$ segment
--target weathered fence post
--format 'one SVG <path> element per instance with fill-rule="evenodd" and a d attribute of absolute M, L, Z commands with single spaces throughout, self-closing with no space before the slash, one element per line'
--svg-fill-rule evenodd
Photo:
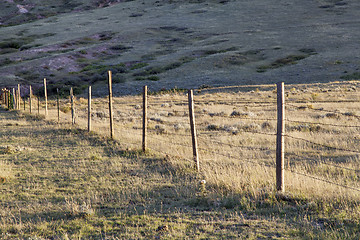
<path fill-rule="evenodd" d="M 88 88 L 88 132 L 91 132 L 92 127 L 91 124 L 91 115 L 92 113 L 91 104 L 92 98 L 91 100 L 92 96 L 91 87 L 90 85 Z"/>
<path fill-rule="evenodd" d="M 15 88 L 12 88 L 12 97 L 13 101 L 12 99 L 13 103 L 13 109 L 17 109 L 17 104 L 16 106 L 17 102 L 15 91 Z"/>
<path fill-rule="evenodd" d="M 26 99 L 25 95 L 23 99 L 24 107 L 24 112 L 26 109 Z"/>
<path fill-rule="evenodd" d="M 59 94 L 59 90 L 57 87 L 57 111 L 58 121 L 58 125 L 60 122 L 60 109 Z"/>
<path fill-rule="evenodd" d="M 147 132 L 147 122 L 148 124 L 147 117 L 147 104 L 148 106 L 147 97 L 147 86 L 144 86 L 143 89 L 143 132 L 142 137 L 143 135 L 142 142 L 142 151 L 145 152 L 146 150 L 147 144 L 146 140 Z"/>
<path fill-rule="evenodd" d="M 47 98 L 47 89 L 46 78 L 44 78 L 44 89 L 45 103 L 45 118 L 47 117 L 48 113 Z"/>
<path fill-rule="evenodd" d="M 20 84 L 18 84 L 17 97 L 17 109 L 20 110 L 21 106 L 21 99 L 20 88 Z"/>
<path fill-rule="evenodd" d="M 108 71 L 108 80 L 109 96 L 109 109 L 110 125 L 110 135 L 111 139 L 114 139 L 114 135 L 113 120 L 113 115 L 112 98 L 112 72 L 110 71 Z"/>
<path fill-rule="evenodd" d="M 73 89 L 71 86 L 70 92 L 71 108 L 72 124 L 73 126 L 75 123 L 75 108 L 74 103 L 75 105 L 74 100 Z"/>
<path fill-rule="evenodd" d="M 201 170 L 200 169 L 199 164 L 199 160 L 197 144 L 196 128 L 195 123 L 194 107 L 193 94 L 193 90 L 189 90 L 188 92 L 189 110 L 189 114 L 191 131 L 192 137 L 193 155 L 196 166 L 197 171 Z"/>
<path fill-rule="evenodd" d="M 1 98 L 0 96 L 1 100 L 1 104 L 3 104 L 3 90 L 1 90 Z"/>
<path fill-rule="evenodd" d="M 10 109 L 11 103 L 11 97 L 10 90 L 8 90 L 7 92 L 8 96 L 7 94 L 8 105 L 8 109 Z"/>
<path fill-rule="evenodd" d="M 32 88 L 30 84 L 29 89 L 29 111 L 31 115 L 32 112 Z"/>
<path fill-rule="evenodd" d="M 284 140 L 285 130 L 285 103 L 284 84 L 283 82 L 279 82 L 278 84 L 277 82 L 277 128 L 276 151 L 276 185 L 277 191 L 285 192 L 284 175 L 284 160 L 285 144 Z"/>
<path fill-rule="evenodd" d="M 5 104 L 8 109 L 9 109 L 9 93 L 7 89 L 5 91 Z"/>

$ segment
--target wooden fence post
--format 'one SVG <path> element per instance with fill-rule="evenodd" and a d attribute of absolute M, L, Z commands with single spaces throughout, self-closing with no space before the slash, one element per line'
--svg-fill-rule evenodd
<path fill-rule="evenodd" d="M 59 90 L 57 87 L 57 111 L 58 121 L 58 125 L 60 122 L 60 110 L 59 95 Z"/>
<path fill-rule="evenodd" d="M 18 84 L 17 97 L 17 108 L 19 111 L 21 107 L 21 103 L 20 105 L 21 101 L 20 86 L 20 84 Z"/>
<path fill-rule="evenodd" d="M 38 95 L 37 100 L 37 105 L 38 115 L 40 115 L 40 98 Z"/>
<path fill-rule="evenodd" d="M 18 97 L 18 91 L 19 90 L 15 89 L 15 94 L 16 104 L 15 108 L 18 110 L 20 110 L 19 106 Z"/>
<path fill-rule="evenodd" d="M 191 131 L 192 137 L 193 155 L 196 166 L 197 171 L 201 170 L 200 169 L 199 164 L 199 160 L 197 144 L 196 128 L 195 123 L 194 107 L 193 94 L 193 90 L 189 90 L 188 92 L 189 110 L 189 114 Z"/>
<path fill-rule="evenodd" d="M 5 91 L 5 104 L 8 109 L 9 109 L 9 96 L 7 88 Z"/>
<path fill-rule="evenodd" d="M 12 97 L 13 101 L 12 99 L 13 103 L 13 109 L 17 109 L 17 104 L 16 106 L 17 102 L 15 91 L 15 88 L 12 88 Z"/>
<path fill-rule="evenodd" d="M 8 90 L 7 93 L 8 107 L 8 109 L 10 109 L 11 101 L 11 97 L 10 90 Z"/>
<path fill-rule="evenodd" d="M 147 132 L 147 122 L 148 124 L 147 117 L 147 104 L 148 106 L 147 97 L 147 86 L 144 86 L 143 89 L 143 132 L 142 137 L 143 135 L 142 142 L 142 151 L 145 152 L 146 150 L 147 144 L 146 140 Z"/>
<path fill-rule="evenodd" d="M 109 109 L 110 125 L 110 135 L 111 139 L 114 139 L 114 135 L 113 120 L 113 115 L 112 98 L 112 72 L 110 71 L 108 71 L 108 80 L 109 96 Z"/>
<path fill-rule="evenodd" d="M 74 100 L 73 89 L 71 86 L 70 92 L 71 108 L 72 124 L 73 126 L 75 123 L 75 108 L 74 103 L 75 105 Z"/>
<path fill-rule="evenodd" d="M 45 103 L 45 118 L 46 118 L 48 114 L 48 110 L 47 101 L 48 100 L 47 97 L 47 89 L 46 78 L 44 78 L 44 89 Z"/>
<path fill-rule="evenodd" d="M 90 85 L 88 88 L 88 132 L 91 132 L 92 127 L 91 124 L 91 116 L 92 112 L 91 109 L 92 111 L 91 106 L 92 96 L 92 92 L 91 92 L 92 90 Z"/>
<path fill-rule="evenodd" d="M 26 99 L 25 95 L 23 99 L 24 107 L 24 112 L 26 109 Z"/>
<path fill-rule="evenodd" d="M 32 112 L 32 88 L 30 84 L 29 89 L 29 111 L 31 115 Z"/>
<path fill-rule="evenodd" d="M 284 160 L 285 144 L 284 140 L 285 130 L 285 103 L 284 84 L 283 82 L 279 82 L 278 84 L 277 82 L 277 127 L 276 150 L 276 185 L 277 191 L 285 192 L 284 175 Z"/>

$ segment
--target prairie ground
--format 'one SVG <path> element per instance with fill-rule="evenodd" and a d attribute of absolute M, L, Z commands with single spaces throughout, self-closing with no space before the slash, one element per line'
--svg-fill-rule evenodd
<path fill-rule="evenodd" d="M 286 159 L 285 194 L 277 193 L 275 189 L 275 160 L 276 98 L 275 85 L 251 86 L 226 89 L 200 89 L 195 91 L 195 111 L 200 161 L 200 173 L 194 170 L 188 120 L 187 95 L 180 90 L 149 93 L 149 110 L 148 149 L 144 154 L 141 150 L 141 96 L 128 96 L 114 99 L 115 140 L 109 138 L 107 98 L 93 98 L 92 132 L 87 133 L 87 101 L 81 97 L 76 100 L 76 125 L 72 126 L 68 99 L 61 99 L 60 123 L 57 122 L 56 101 L 49 101 L 49 115 L 44 119 L 43 102 L 38 115 L 35 101 L 32 115 L 27 111 L 0 111 L 1 167 L 0 234 L 3 239 L 202 239 L 357 239 L 360 225 L 359 190 L 359 153 L 357 149 L 359 138 L 359 96 L 357 88 L 358 82 L 287 86 Z"/>

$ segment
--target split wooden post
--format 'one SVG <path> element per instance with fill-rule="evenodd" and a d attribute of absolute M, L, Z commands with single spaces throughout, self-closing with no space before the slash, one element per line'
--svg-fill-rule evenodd
<path fill-rule="evenodd" d="M 15 89 L 15 96 L 16 102 L 15 109 L 20 110 L 19 108 L 18 95 L 18 91 L 19 90 Z"/>
<path fill-rule="evenodd" d="M 8 109 L 9 107 L 9 97 L 8 94 L 9 96 L 8 91 L 6 88 L 5 93 L 5 104 Z"/>
<path fill-rule="evenodd" d="M 44 89 L 45 103 L 45 118 L 47 117 L 48 113 L 47 98 L 47 91 L 46 78 L 44 78 Z"/>
<path fill-rule="evenodd" d="M 75 108 L 74 104 L 75 106 L 74 100 L 73 89 L 71 86 L 70 92 L 71 108 L 72 124 L 73 126 L 75 123 Z"/>
<path fill-rule="evenodd" d="M 17 88 L 18 86 L 17 93 L 17 109 L 20 110 L 21 106 L 20 102 L 21 103 L 20 85 L 19 83 L 18 85 Z"/>
<path fill-rule="evenodd" d="M 10 94 L 10 90 L 7 90 L 7 101 L 8 105 L 7 103 L 7 108 L 10 109 L 10 96 L 11 98 Z"/>
<path fill-rule="evenodd" d="M 188 92 L 189 110 L 190 125 L 192 138 L 193 156 L 196 166 L 196 170 L 198 171 L 200 170 L 199 163 L 199 159 L 197 143 L 196 129 L 195 122 L 194 107 L 193 94 L 193 90 L 189 90 Z"/>
<path fill-rule="evenodd" d="M 92 111 L 91 111 L 92 109 L 91 108 L 92 94 L 91 86 L 89 86 L 88 89 L 88 132 L 91 132 L 92 128 L 91 121 L 91 117 Z"/>
<path fill-rule="evenodd" d="M 147 86 L 144 86 L 143 89 L 143 122 L 142 143 L 142 151 L 145 152 L 147 147 L 147 143 L 146 139 L 147 135 L 147 127 L 148 123 L 147 116 L 147 107 L 148 103 L 147 98 L 147 93 L 148 91 Z"/>
<path fill-rule="evenodd" d="M 57 87 L 57 111 L 58 121 L 58 125 L 60 122 L 60 109 L 59 94 L 59 90 Z"/>
<path fill-rule="evenodd" d="M 31 115 L 32 112 L 32 88 L 30 84 L 29 89 L 29 111 Z"/>
<path fill-rule="evenodd" d="M 15 91 L 15 88 L 12 88 L 12 93 L 13 105 L 13 109 L 17 109 L 17 104 L 16 106 L 17 102 Z"/>
<path fill-rule="evenodd" d="M 2 88 L 1 93 L 1 104 L 4 104 L 4 92 Z"/>
<path fill-rule="evenodd" d="M 284 163 L 285 143 L 284 139 L 285 135 L 285 103 L 284 84 L 283 82 L 279 82 L 278 84 L 277 82 L 277 127 L 276 150 L 276 185 L 277 191 L 283 192 L 285 191 L 284 176 Z"/>
<path fill-rule="evenodd" d="M 110 71 L 108 71 L 108 80 L 109 96 L 109 109 L 110 125 L 110 135 L 111 139 L 114 139 L 114 135 L 113 120 L 113 114 L 112 97 L 112 72 Z"/>

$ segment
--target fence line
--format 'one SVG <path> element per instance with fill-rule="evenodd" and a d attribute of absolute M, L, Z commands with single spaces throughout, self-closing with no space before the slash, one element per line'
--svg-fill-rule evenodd
<path fill-rule="evenodd" d="M 211 103 L 221 105 L 226 105 L 237 106 L 243 103 L 247 108 L 256 107 L 275 107 L 276 102 L 270 101 L 227 101 L 226 100 L 216 101 L 194 100 L 193 103 L 197 108 L 196 104 L 204 104 Z M 226 154 L 219 152 L 210 150 L 207 148 L 198 148 L 200 151 L 228 158 L 250 163 L 256 165 L 260 165 L 272 168 L 276 168 L 274 164 L 260 162 L 251 158 L 242 158 L 238 157 L 233 154 Z M 219 117 L 230 120 L 237 119 L 242 119 L 252 121 L 274 121 L 280 118 L 263 118 L 251 117 L 210 115 L 209 113 L 195 112 L 196 117 L 200 116 Z M 167 103 L 172 105 L 187 105 L 191 101 L 176 100 L 164 101 L 158 97 L 154 97 L 150 95 L 148 104 L 149 108 L 163 105 Z M 353 150 L 321 144 L 302 138 L 292 136 L 288 134 L 282 135 L 288 138 L 306 142 L 311 144 L 329 149 L 354 153 L 359 154 L 360 151 Z M 236 145 L 212 139 L 209 142 L 222 146 L 227 146 L 236 149 L 242 149 L 268 151 L 275 152 L 275 150 L 258 147 Z M 316 180 L 325 182 L 356 191 L 360 191 L 359 189 L 339 184 L 333 182 L 319 177 L 297 172 L 292 169 L 287 169 L 287 171 L 297 174 Z M 297 121 L 286 118 L 285 122 L 323 125 L 337 127 L 356 128 L 360 128 L 360 126 L 325 123 L 318 123 L 303 121 Z M 263 87 L 272 88 L 276 85 L 250 85 L 246 86 L 235 86 L 198 89 L 201 92 L 209 90 L 243 88 L 250 88 Z M 109 72 L 109 116 L 104 116 L 101 118 L 109 119 L 112 123 L 113 113 L 111 103 L 112 103 L 111 78 L 111 72 Z M 152 134 L 146 136 L 150 139 L 154 139 L 161 142 L 183 147 L 190 148 L 192 146 L 182 143 L 166 140 L 156 137 Z M 128 102 L 114 101 L 114 106 L 124 106 L 135 107 L 142 104 L 140 97 L 138 102 Z M 200 135 L 201 142 L 208 145 L 208 141 L 201 135 L 217 133 L 221 134 L 225 131 L 209 131 L 207 132 L 193 132 L 192 136 Z M 193 163 L 195 161 L 182 156 L 178 156 L 171 154 L 162 151 L 147 147 L 150 150 L 163 154 L 183 159 Z M 278 134 L 255 131 L 242 131 L 242 132 L 275 137 Z M 3 102 L 7 99 L 7 105 L 10 109 L 11 97 L 11 92 L 6 97 L 4 90 L 1 95 Z M 136 116 L 130 116 L 126 117 L 115 117 L 116 120 L 126 121 L 130 118 L 134 119 L 148 119 L 147 117 L 143 118 Z M 347 101 L 308 101 L 305 103 L 320 103 L 349 102 L 356 103 L 360 101 Z M 341 113 L 337 111 L 325 110 L 323 108 L 315 109 L 308 108 L 314 111 L 321 111 L 334 113 L 349 116 L 349 113 Z M 348 168 L 325 162 L 321 162 L 322 163 L 333 167 L 358 172 L 359 170 Z M 183 137 L 187 137 L 190 143 L 191 134 L 171 133 L 171 135 Z M 47 107 L 47 98 L 45 102 L 45 116 L 47 116 L 47 110 L 59 109 L 59 105 L 53 105 L 57 108 Z M 145 128 L 139 127 L 131 134 L 143 135 L 136 130 Z M 178 122 L 173 123 L 165 121 L 165 122 L 158 123 L 167 125 L 180 123 Z M 187 111 L 176 111 L 182 113 L 182 117 L 187 117 Z M 291 103 L 286 105 L 298 109 L 299 107 Z M 141 144 L 126 142 L 135 146 L 140 146 Z M 113 136 L 113 127 L 110 127 L 111 138 Z M 148 132 L 156 132 L 156 129 L 147 129 Z M 16 101 L 16 109 L 19 102 L 18 98 L 14 98 Z M 46 92 L 46 81 L 44 78 L 44 88 Z M 360 116 L 354 115 L 350 115 L 359 119 Z M 307 159 L 310 161 L 320 162 L 321 161 Z M 292 103 L 302 103 L 298 101 L 293 101 Z M 194 157 L 198 156 L 198 154 L 194 154 Z M 93 114 L 98 113 L 94 110 Z M 65 104 L 69 104 L 68 100 Z M 253 104 L 247 106 L 245 104 Z M 191 113 L 190 108 L 188 113 Z M 20 93 L 20 86 L 18 92 Z"/>

